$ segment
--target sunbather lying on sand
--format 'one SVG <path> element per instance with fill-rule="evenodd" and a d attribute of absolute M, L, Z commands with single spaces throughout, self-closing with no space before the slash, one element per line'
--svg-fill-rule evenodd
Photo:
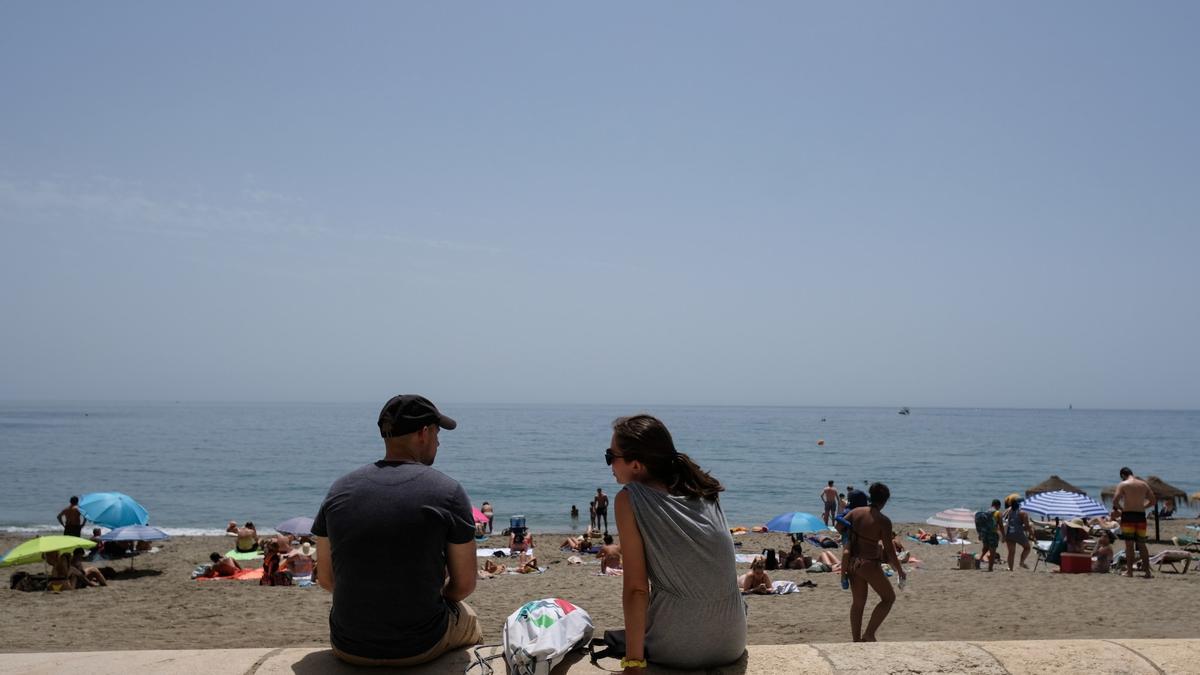
<path fill-rule="evenodd" d="M 765 560 L 762 556 L 756 556 L 751 563 L 751 568 L 749 572 L 740 576 L 738 580 L 739 586 L 743 593 L 764 594 L 768 594 L 772 593 L 772 582 L 765 570 L 766 565 Z"/>
<path fill-rule="evenodd" d="M 236 560 L 228 557 L 224 557 L 220 554 L 216 552 L 212 552 L 209 557 L 212 562 L 207 571 L 201 575 L 205 577 L 217 577 L 232 576 L 242 570 Z"/>
<path fill-rule="evenodd" d="M 482 579 L 489 579 L 499 574 L 503 574 L 507 571 L 507 567 L 503 564 L 499 564 L 490 559 L 489 559 L 484 562 L 482 569 L 479 570 L 477 576 Z"/>
<path fill-rule="evenodd" d="M 538 566 L 536 557 L 531 557 L 522 566 L 515 570 L 519 574 L 537 573 L 541 571 Z"/>

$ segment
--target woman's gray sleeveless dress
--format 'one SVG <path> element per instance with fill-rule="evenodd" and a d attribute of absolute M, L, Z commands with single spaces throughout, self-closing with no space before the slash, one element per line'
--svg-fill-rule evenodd
<path fill-rule="evenodd" d="M 676 668 L 707 668 L 728 664 L 740 658 L 746 646 L 746 609 L 737 581 L 735 554 L 732 537 L 718 501 L 674 496 L 637 483 L 625 485 L 644 544 L 650 588 L 645 645 L 646 658 L 653 663 Z"/>

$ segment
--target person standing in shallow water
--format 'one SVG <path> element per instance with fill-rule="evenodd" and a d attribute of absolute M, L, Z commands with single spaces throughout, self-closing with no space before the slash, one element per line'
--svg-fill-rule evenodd
<path fill-rule="evenodd" d="M 899 561 L 893 544 L 894 534 L 892 522 L 880 512 L 890 498 L 890 491 L 884 483 L 873 483 L 868 490 L 870 501 L 869 506 L 855 508 L 845 515 L 845 519 L 850 525 L 850 554 L 848 560 L 848 570 L 852 601 L 850 619 L 853 642 L 875 642 L 877 630 L 887 616 L 895 600 L 895 593 L 882 568 L 885 557 L 901 580 L 906 579 L 906 574 Z M 862 630 L 862 620 L 869 589 L 873 589 L 879 596 L 879 601 L 873 611 L 865 631 Z"/>
<path fill-rule="evenodd" d="M 715 668 L 738 660 L 746 649 L 746 610 L 737 582 L 734 544 L 718 498 L 722 485 L 676 448 L 664 423 L 648 414 L 616 419 L 605 459 L 622 490 L 615 497 L 615 513 L 624 567 L 622 601 L 625 622 L 626 650 L 621 664 L 626 674 L 641 674 L 649 661 L 667 667 L 689 669 Z"/>
<path fill-rule="evenodd" d="M 595 526 L 599 530 L 601 519 L 603 519 L 603 533 L 608 534 L 608 518 L 607 520 L 609 498 L 601 488 L 597 488 L 597 493 L 594 500 L 595 508 Z"/>
<path fill-rule="evenodd" d="M 70 536 L 80 537 L 84 525 L 86 524 L 87 520 L 78 506 L 79 500 L 79 496 L 72 496 L 69 501 L 69 505 L 60 511 L 57 517 L 59 524 L 63 526 L 64 530 L 63 535 Z"/>

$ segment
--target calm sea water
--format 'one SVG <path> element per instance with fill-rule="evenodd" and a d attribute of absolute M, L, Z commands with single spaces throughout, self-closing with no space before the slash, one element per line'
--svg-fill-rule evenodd
<path fill-rule="evenodd" d="M 731 523 L 752 525 L 789 510 L 820 512 L 818 491 L 832 478 L 839 489 L 881 479 L 891 486 L 893 498 L 886 510 L 897 520 L 921 520 L 940 509 L 962 506 L 976 508 L 1009 492 L 1022 491 L 1055 473 L 1098 496 L 1100 487 L 1116 483 L 1118 468 L 1128 464 L 1141 475 L 1157 475 L 1190 492 L 1200 489 L 1200 411 L 914 409 L 909 417 L 882 408 L 464 405 L 446 404 L 441 407 L 460 422 L 457 431 L 444 432 L 435 467 L 461 481 L 477 506 L 486 499 L 495 506 L 498 523 L 520 512 L 535 531 L 568 531 L 579 526 L 567 517 L 572 504 L 579 506 L 586 526 L 587 505 L 598 486 L 611 495 L 618 489 L 603 461 L 613 417 L 643 411 L 657 415 L 670 426 L 678 446 L 727 485 L 721 501 Z M 0 529 L 49 527 L 70 495 L 109 490 L 131 494 L 150 510 L 151 524 L 182 533 L 220 530 L 228 520 L 253 520 L 262 528 L 296 515 L 314 515 L 332 479 L 383 455 L 375 424 L 380 403 L 344 404 L 182 403 L 0 403 Z"/>

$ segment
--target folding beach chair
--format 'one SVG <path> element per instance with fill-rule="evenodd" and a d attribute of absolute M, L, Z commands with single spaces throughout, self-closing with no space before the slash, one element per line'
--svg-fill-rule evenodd
<path fill-rule="evenodd" d="M 1045 562 L 1049 564 L 1061 565 L 1061 555 L 1066 549 L 1066 542 L 1064 536 L 1060 528 L 1056 533 L 1052 542 L 1039 541 L 1031 542 L 1038 557 L 1033 568 L 1035 572 L 1040 562 Z"/>
<path fill-rule="evenodd" d="M 1163 565 L 1169 565 L 1172 571 L 1177 574 L 1186 574 L 1190 566 L 1191 559 L 1191 555 L 1183 551 L 1170 550 L 1163 551 L 1151 557 L 1149 563 L 1157 567 L 1158 572 L 1162 574 L 1162 569 Z M 1182 573 L 1176 565 L 1178 563 L 1184 563 Z"/>

